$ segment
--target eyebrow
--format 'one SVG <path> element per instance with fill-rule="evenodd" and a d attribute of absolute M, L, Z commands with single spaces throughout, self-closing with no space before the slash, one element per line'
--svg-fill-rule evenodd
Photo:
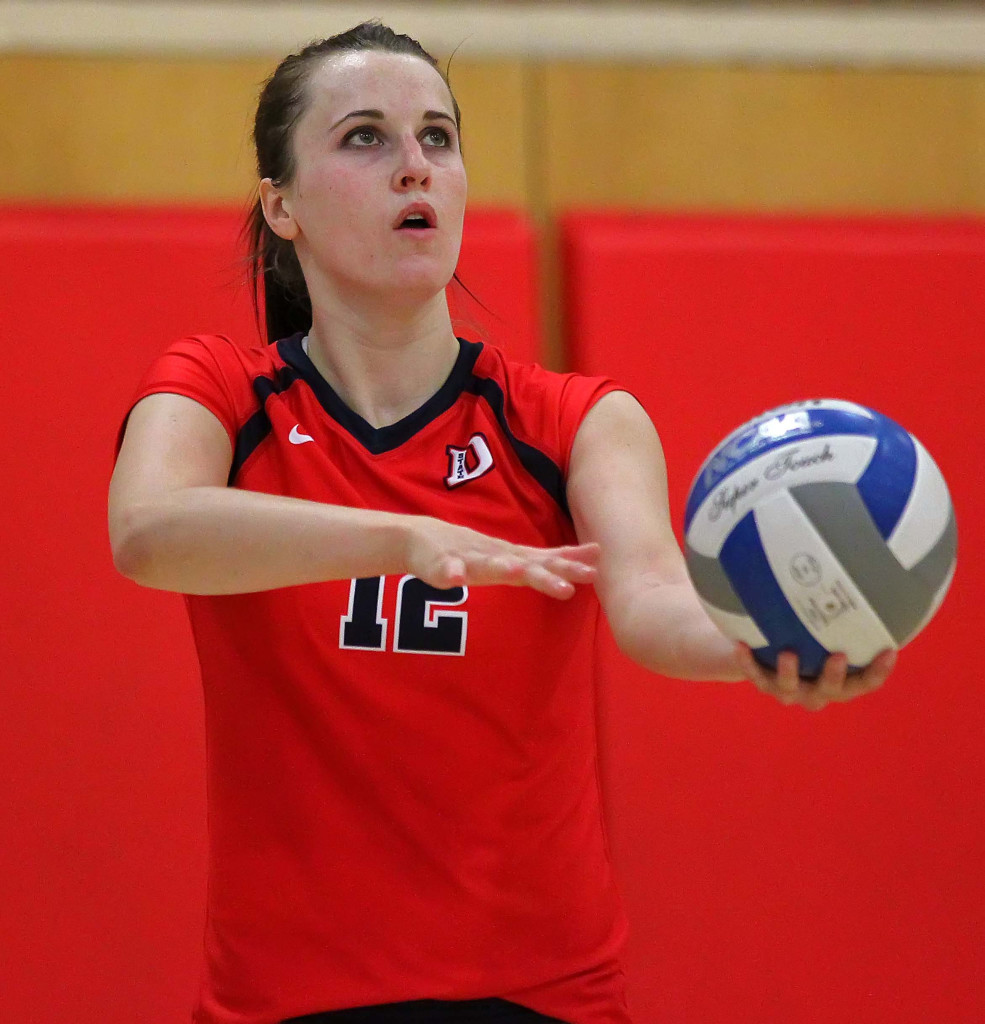
<path fill-rule="evenodd" d="M 377 120 L 385 120 L 385 115 L 380 109 L 361 109 L 352 111 L 347 114 L 334 124 L 332 125 L 330 130 L 334 130 L 346 121 L 355 118 L 367 118 Z M 455 125 L 455 119 L 450 115 L 442 111 L 426 110 L 423 115 L 424 120 L 429 121 L 442 120 L 446 120 Z"/>

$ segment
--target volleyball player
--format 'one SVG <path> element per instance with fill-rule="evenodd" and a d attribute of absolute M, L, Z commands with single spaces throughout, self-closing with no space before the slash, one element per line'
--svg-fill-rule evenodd
<path fill-rule="evenodd" d="M 206 692 L 210 852 L 205 977 L 194 1019 L 202 1024 L 273 1024 L 284 1020 L 390 1022 L 563 1020 L 572 1024 L 626 1024 L 620 951 L 625 929 L 605 844 L 597 779 L 592 653 L 601 608 L 624 651 L 652 670 L 677 677 L 752 681 L 785 702 L 817 707 L 874 690 L 891 668 L 890 654 L 850 679 L 842 657 L 832 657 L 816 685 L 802 684 L 792 655 L 770 674 L 713 628 L 693 594 L 669 523 L 663 460 L 656 432 L 637 402 L 610 380 L 558 374 L 508 361 L 495 347 L 456 339 L 443 292 L 458 258 L 466 196 L 459 109 L 433 59 L 415 40 L 368 23 L 286 58 L 264 88 L 254 126 L 261 183 L 251 231 L 270 344 L 250 350 L 217 335 L 183 339 L 150 368 L 128 417 L 110 492 L 110 535 L 117 567 L 140 584 L 186 594 Z"/>

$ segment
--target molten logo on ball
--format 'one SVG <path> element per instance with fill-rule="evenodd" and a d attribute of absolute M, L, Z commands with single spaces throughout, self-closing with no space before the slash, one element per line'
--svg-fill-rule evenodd
<path fill-rule="evenodd" d="M 817 559 L 805 552 L 801 552 L 794 557 L 790 564 L 790 572 L 795 581 L 805 587 L 812 587 L 817 585 L 822 578 L 821 567 Z"/>

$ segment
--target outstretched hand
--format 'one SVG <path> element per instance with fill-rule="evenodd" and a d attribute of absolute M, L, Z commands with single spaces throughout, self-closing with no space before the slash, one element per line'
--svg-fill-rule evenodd
<path fill-rule="evenodd" d="M 837 653 L 829 656 L 819 677 L 815 680 L 805 680 L 798 675 L 798 656 L 792 652 L 782 652 L 778 655 L 776 672 L 771 671 L 756 660 L 747 644 L 736 644 L 739 662 L 750 681 L 762 692 L 772 696 L 785 705 L 798 705 L 810 710 L 819 710 L 833 702 L 845 702 L 870 693 L 881 687 L 895 665 L 897 652 L 890 650 L 883 651 L 859 674 L 847 674 L 848 661 L 844 654 Z"/>
<path fill-rule="evenodd" d="M 526 586 L 554 598 L 566 599 L 574 596 L 576 584 L 592 583 L 595 579 L 600 556 L 600 546 L 594 543 L 550 548 L 542 548 L 518 545 L 436 519 L 427 518 L 419 521 L 411 536 L 408 553 L 408 566 L 411 573 L 437 589 L 446 589 L 459 586 L 496 585 Z"/>

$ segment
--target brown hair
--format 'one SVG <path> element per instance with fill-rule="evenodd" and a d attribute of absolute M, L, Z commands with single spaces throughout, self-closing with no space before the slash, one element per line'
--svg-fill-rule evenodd
<path fill-rule="evenodd" d="M 309 78 L 325 58 L 341 53 L 366 50 L 419 57 L 439 72 L 451 92 L 447 77 L 440 69 L 436 60 L 419 42 L 407 35 L 397 33 L 378 21 L 367 21 L 349 30 L 310 44 L 282 61 L 264 85 L 259 98 L 253 132 L 259 179 L 270 178 L 277 187 L 290 183 L 296 171 L 292 142 L 294 131 L 309 102 L 307 89 Z M 257 197 L 243 230 L 249 246 L 249 273 L 255 313 L 259 327 L 262 296 L 267 341 L 271 342 L 310 328 L 312 316 L 310 297 L 292 242 L 281 238 L 271 230 L 264 217 L 261 203 Z M 460 130 L 460 109 L 452 93 L 455 120 Z"/>

